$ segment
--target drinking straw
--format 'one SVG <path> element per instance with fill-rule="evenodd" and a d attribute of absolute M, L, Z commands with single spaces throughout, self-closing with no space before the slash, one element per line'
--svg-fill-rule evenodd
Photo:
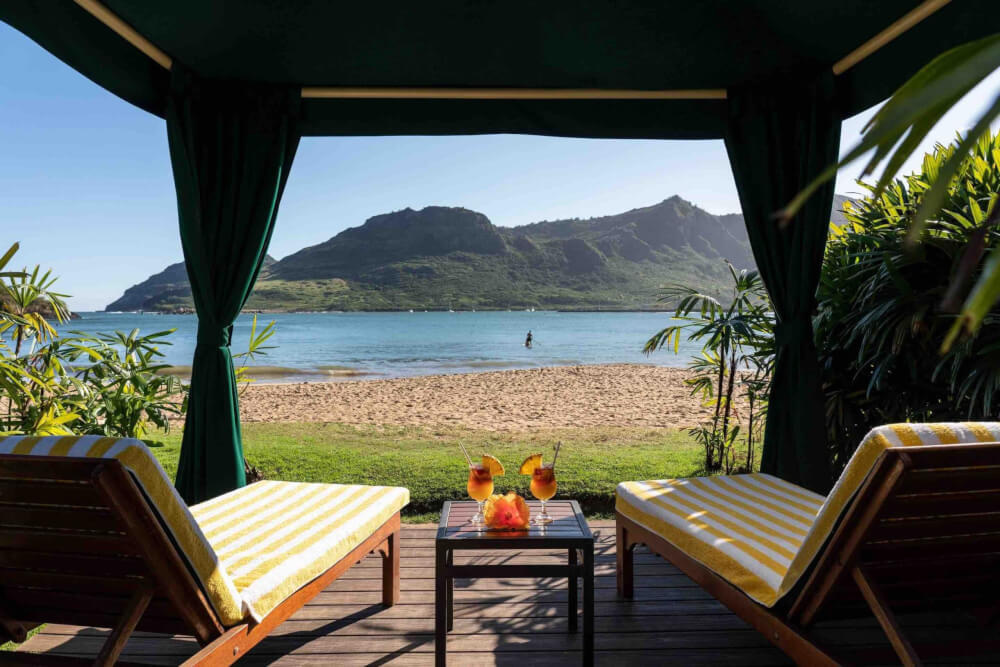
<path fill-rule="evenodd" d="M 553 459 L 552 466 L 553 472 L 555 468 L 555 464 L 557 459 L 561 444 L 561 441 L 557 442 L 557 443 L 555 447 L 555 451 Z"/>
<path fill-rule="evenodd" d="M 462 443 L 458 443 L 461 448 L 467 460 L 469 467 L 472 468 L 473 466 L 471 459 L 471 458 L 466 450 L 466 449 Z"/>

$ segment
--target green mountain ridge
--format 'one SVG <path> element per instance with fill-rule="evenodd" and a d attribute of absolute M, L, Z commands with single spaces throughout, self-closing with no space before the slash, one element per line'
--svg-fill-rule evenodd
<path fill-rule="evenodd" d="M 246 309 L 272 311 L 499 309 L 531 307 L 564 310 L 624 310 L 669 307 L 656 301 L 661 287 L 669 283 L 695 284 L 707 292 L 720 293 L 728 281 L 725 259 L 742 269 L 754 266 L 741 214 L 712 215 L 676 195 L 660 203 L 611 216 L 539 222 L 513 228 L 496 227 L 484 214 L 460 207 L 429 206 L 419 210 L 409 208 L 372 217 L 360 226 L 347 229 L 325 242 L 310 246 L 277 261 L 268 257 Z M 178 262 L 125 291 L 122 297 L 107 306 L 107 311 L 184 311 L 194 308 L 183 264 Z"/>

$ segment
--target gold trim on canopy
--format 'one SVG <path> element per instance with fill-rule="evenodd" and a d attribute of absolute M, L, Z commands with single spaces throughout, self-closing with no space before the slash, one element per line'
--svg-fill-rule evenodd
<path fill-rule="evenodd" d="M 355 99 L 495 99 L 518 100 L 605 99 L 726 99 L 725 89 L 650 90 L 622 89 L 496 88 L 374 87 L 302 87 L 302 98 Z"/>

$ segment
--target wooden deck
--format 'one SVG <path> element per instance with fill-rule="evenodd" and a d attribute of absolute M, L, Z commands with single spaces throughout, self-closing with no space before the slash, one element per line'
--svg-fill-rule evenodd
<path fill-rule="evenodd" d="M 390 609 L 382 609 L 380 557 L 370 555 L 244 657 L 239 665 L 429 665 L 433 663 L 434 525 L 413 525 L 402 528 L 401 603 Z M 784 655 L 665 561 L 647 552 L 636 554 L 636 599 L 628 602 L 617 599 L 615 584 L 614 522 L 590 522 L 597 537 L 596 574 L 596 661 L 598 665 L 788 665 Z M 456 580 L 454 630 L 449 636 L 449 665 L 516 665 L 521 666 L 580 665 L 580 636 L 567 634 L 565 580 Z M 22 650 L 51 652 L 66 655 L 95 656 L 107 631 L 52 624 L 26 643 Z M 179 664 L 197 648 L 192 639 L 140 633 L 130 641 L 121 659 L 146 664 Z M 832 646 L 888 646 L 874 622 L 852 621 L 838 624 L 824 631 Z M 483 552 L 474 556 L 456 556 L 456 562 L 555 562 L 556 555 Z M 911 620 L 938 634 L 950 635 L 969 627 L 968 618 L 952 617 Z M 964 656 L 955 658 L 956 665 L 976 662 Z"/>

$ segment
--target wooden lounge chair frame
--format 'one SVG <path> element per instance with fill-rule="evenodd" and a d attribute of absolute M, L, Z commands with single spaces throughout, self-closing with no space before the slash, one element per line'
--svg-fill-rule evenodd
<path fill-rule="evenodd" d="M 230 665 L 358 561 L 373 551 L 382 554 L 382 605 L 391 606 L 399 600 L 400 516 L 398 512 L 355 549 L 288 598 L 259 622 L 245 622 L 230 628 L 224 627 L 140 488 L 120 462 L 110 459 L 0 455 L 0 641 L 23 641 L 29 629 L 45 621 L 112 628 L 96 660 L 15 652 L 0 652 L 0 663 L 111 665 L 116 662 L 133 630 L 194 636 L 203 648 L 184 665 Z"/>
<path fill-rule="evenodd" d="M 777 609 L 769 609 L 751 599 L 745 593 L 661 537 L 617 512 L 616 520 L 617 578 L 619 596 L 633 597 L 633 549 L 640 543 L 664 557 L 801 665 L 836 665 L 842 663 L 810 636 L 809 629 L 816 620 L 873 614 L 889 639 L 897 658 L 905 665 L 920 665 L 920 658 L 895 616 L 896 611 L 936 611 L 956 606 L 992 610 L 990 621 L 996 619 L 998 584 L 1000 580 L 1000 443 L 919 446 L 887 449 L 843 515 L 839 525 L 817 557 L 805 584 L 793 589 L 791 606 L 780 602 Z M 928 649 L 948 655 L 966 655 L 970 647 L 966 641 L 958 654 L 955 646 L 935 646 Z M 981 641 L 976 647 L 997 650 L 996 641 Z"/>

